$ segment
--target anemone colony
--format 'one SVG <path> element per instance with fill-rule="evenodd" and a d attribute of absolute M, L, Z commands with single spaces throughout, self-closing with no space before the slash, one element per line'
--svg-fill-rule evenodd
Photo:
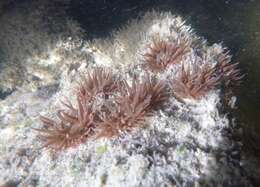
<path fill-rule="evenodd" d="M 186 53 L 187 49 L 187 45 L 185 41 L 181 41 L 183 42 L 179 44 L 176 43 L 178 42 L 172 42 L 155 39 L 154 39 L 152 44 L 148 47 L 148 52 L 143 55 L 144 56 L 144 60 L 146 63 L 145 65 L 151 70 L 156 72 L 161 71 L 162 71 L 168 66 L 171 64 L 174 64 L 179 62 L 184 53 Z"/>
<path fill-rule="evenodd" d="M 179 100 L 190 99 L 198 100 L 205 96 L 208 92 L 221 86 L 229 86 L 238 84 L 242 77 L 237 68 L 237 64 L 230 63 L 231 58 L 227 53 L 223 53 L 217 57 L 215 64 L 203 63 L 199 62 L 207 59 L 202 57 L 194 63 L 188 64 L 181 63 L 181 59 L 189 48 L 186 42 L 175 42 L 159 40 L 159 41 L 154 40 L 143 55 L 144 66 L 154 73 L 162 73 L 170 66 L 178 66 L 179 68 L 176 75 L 166 80 L 160 80 L 151 74 L 147 72 L 143 78 L 134 76 L 131 84 L 122 78 L 112 74 L 111 72 L 99 67 L 88 73 L 82 80 L 82 81 L 76 89 L 77 107 L 75 107 L 68 101 L 63 103 L 65 108 L 58 111 L 59 123 L 46 117 L 39 117 L 44 125 L 41 129 L 35 129 L 40 132 L 40 136 L 44 142 L 43 147 L 48 147 L 56 151 L 77 145 L 85 141 L 89 138 L 113 137 L 123 133 L 129 132 L 134 128 L 143 126 L 147 117 L 152 115 L 154 110 L 159 108 L 172 96 Z M 97 110 L 96 102 L 99 98 L 103 99 Z"/>

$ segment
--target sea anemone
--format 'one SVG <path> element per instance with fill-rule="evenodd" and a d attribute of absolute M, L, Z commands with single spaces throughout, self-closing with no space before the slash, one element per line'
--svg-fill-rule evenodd
<path fill-rule="evenodd" d="M 34 129 L 40 132 L 40 137 L 45 143 L 43 147 L 47 147 L 56 150 L 60 150 L 68 148 L 76 145 L 85 141 L 89 137 L 93 135 L 95 126 L 96 125 L 95 120 L 99 118 L 98 116 L 98 112 L 93 110 L 93 105 L 95 97 L 101 92 L 105 99 L 112 92 L 116 90 L 117 86 L 117 81 L 114 77 L 111 72 L 107 71 L 102 68 L 95 68 L 92 72 L 88 72 L 79 85 L 76 90 L 77 104 L 77 108 L 74 108 L 70 102 L 62 102 L 66 108 L 65 110 L 59 110 L 57 115 L 60 121 L 60 123 L 46 117 L 41 116 L 40 119 L 44 123 L 44 127 L 40 129 Z"/>
<path fill-rule="evenodd" d="M 153 40 L 153 43 L 148 47 L 148 51 L 143 55 L 145 63 L 145 67 L 146 66 L 151 70 L 155 72 L 158 72 L 164 70 L 168 65 L 173 64 L 179 63 L 182 57 L 187 51 L 187 46 L 185 41 L 179 43 L 175 42 L 158 40 Z"/>
<path fill-rule="evenodd" d="M 83 79 L 76 91 L 77 105 L 75 109 L 70 102 L 62 102 L 67 109 L 58 111 L 59 123 L 46 117 L 41 116 L 40 120 L 44 123 L 44 127 L 36 130 L 40 132 L 40 136 L 44 143 L 43 147 L 47 147 L 56 150 L 60 150 L 77 145 L 83 142 L 88 138 L 93 137 L 99 138 L 102 137 L 110 137 L 118 135 L 121 133 L 129 132 L 136 128 L 144 125 L 147 117 L 151 115 L 153 111 L 159 108 L 166 102 L 171 94 L 165 81 L 159 80 L 147 74 L 141 79 L 134 77 L 130 86 L 126 80 L 118 80 L 110 71 L 106 71 L 102 68 L 95 68 L 93 71 L 88 73 Z M 230 81 L 239 81 L 241 78 L 235 64 L 231 64 L 229 56 L 225 55 L 218 57 L 218 61 L 215 66 L 211 66 L 206 63 L 196 63 L 188 65 L 183 64 L 180 70 L 173 79 L 171 85 L 174 95 L 181 100 L 184 98 L 199 99 L 205 95 L 209 91 L 216 88 L 224 82 L 227 85 L 231 84 Z M 160 52 L 159 47 L 168 54 L 170 49 L 176 51 L 170 55 L 172 59 L 177 59 L 180 54 L 180 49 L 167 46 L 161 42 L 155 45 L 153 52 Z M 98 109 L 95 105 L 98 94 L 101 94 L 101 102 L 102 106 Z M 174 63 L 166 58 L 169 63 Z M 113 95 L 112 99 L 108 99 Z"/>
<path fill-rule="evenodd" d="M 94 123 L 93 121 L 93 117 L 90 106 L 82 104 L 78 97 L 78 109 L 76 109 L 69 103 L 65 104 L 68 109 L 68 112 L 61 110 L 58 111 L 58 116 L 60 123 L 46 117 L 41 116 L 40 119 L 44 123 L 44 127 L 40 129 L 34 129 L 40 132 L 40 137 L 44 143 L 43 147 L 47 147 L 57 151 L 60 150 L 77 145 L 85 141 L 93 132 Z"/>
<path fill-rule="evenodd" d="M 202 64 L 197 62 L 192 65 L 187 65 L 186 69 L 183 64 L 181 70 L 173 80 L 172 83 L 173 92 L 176 97 L 181 100 L 184 98 L 199 99 L 211 90 L 216 88 L 219 86 L 223 85 L 227 88 L 236 85 L 240 84 L 241 80 L 244 75 L 241 75 L 239 70 L 237 67 L 238 63 L 231 63 L 231 58 L 228 54 L 228 52 L 218 55 L 216 59 L 217 61 L 215 65 L 211 66 L 207 63 Z"/>
<path fill-rule="evenodd" d="M 79 87 L 77 89 L 77 94 L 80 99 L 80 100 L 89 101 L 99 93 L 100 93 L 104 94 L 105 98 L 107 96 L 117 88 L 117 81 L 110 71 L 106 71 L 104 68 L 96 67 L 92 72 L 88 72 L 86 76 L 83 77 L 81 83 L 79 83 Z"/>
<path fill-rule="evenodd" d="M 178 98 L 200 99 L 203 96 L 209 91 L 213 89 L 218 86 L 221 82 L 221 74 L 216 76 L 215 72 L 215 68 L 211 68 L 207 64 L 200 66 L 198 64 L 194 64 L 191 69 L 189 65 L 185 68 L 183 64 L 180 72 L 179 72 L 175 78 L 173 78 L 172 83 L 172 87 L 174 95 Z"/>
<path fill-rule="evenodd" d="M 215 74 L 221 75 L 222 76 L 222 80 L 224 84 L 225 87 L 231 86 L 235 86 L 240 84 L 242 79 L 245 76 L 239 72 L 241 71 L 237 68 L 238 63 L 231 63 L 231 56 L 230 56 L 227 51 L 226 53 L 220 54 L 217 58 L 217 63 L 214 68 L 215 68 Z"/>
<path fill-rule="evenodd" d="M 121 132 L 129 132 L 134 128 L 138 126 L 142 126 L 145 121 L 145 117 L 151 114 L 152 111 L 163 104 L 167 100 L 169 96 L 169 92 L 167 89 L 166 84 L 153 78 L 148 74 L 142 82 L 141 82 L 134 78 L 131 87 L 125 80 L 120 90 L 120 96 L 116 100 L 115 106 L 107 106 L 107 112 L 102 117 L 102 121 L 99 125 L 99 132 L 97 137 L 109 137 L 117 135 Z"/>
<path fill-rule="evenodd" d="M 145 118 L 154 110 L 161 106 L 168 98 L 170 94 L 165 83 L 154 78 L 147 74 L 141 82 L 136 78 L 134 78 L 130 86 L 126 81 L 121 81 L 120 88 L 118 88 L 118 95 L 114 101 L 115 102 L 111 106 L 111 102 L 106 102 L 107 97 L 104 98 L 103 108 L 100 112 L 93 109 L 94 100 L 90 99 L 100 92 L 107 94 L 113 91 L 115 92 L 115 85 L 111 83 L 112 78 L 111 74 L 105 72 L 101 69 L 96 69 L 93 75 L 88 74 L 88 79 L 84 81 L 85 85 L 84 89 L 81 87 L 77 96 L 77 108 L 74 108 L 70 102 L 63 102 L 63 103 L 67 110 L 58 110 L 58 116 L 60 123 L 46 117 L 41 116 L 40 119 L 44 123 L 44 127 L 40 129 L 34 129 L 40 132 L 40 137 L 45 143 L 43 147 L 47 147 L 56 150 L 62 150 L 76 145 L 85 141 L 87 138 L 96 136 L 97 138 L 102 137 L 110 137 L 117 135 L 121 132 L 128 132 L 138 126 L 140 127 L 145 122 Z M 94 81 L 96 83 L 90 83 L 90 81 Z"/>

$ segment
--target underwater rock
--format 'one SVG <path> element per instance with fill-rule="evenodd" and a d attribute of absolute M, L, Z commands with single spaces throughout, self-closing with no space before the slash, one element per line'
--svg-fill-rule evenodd
<path fill-rule="evenodd" d="M 0 34 L 0 86 L 2 91 L 13 90 L 17 87 L 25 86 L 29 89 L 34 90 L 39 86 L 43 86 L 55 82 L 63 70 L 64 65 L 63 63 L 65 55 L 63 54 L 67 52 L 64 46 L 60 46 L 60 42 L 69 37 L 76 40 L 81 38 L 82 34 L 79 26 L 66 17 L 66 8 L 70 2 L 57 0 L 53 1 L 38 1 L 26 1 L 22 3 L 14 2 L 10 1 L 10 6 L 4 14 L 0 16 L 1 29 Z M 8 1 L 1 6 L 5 7 L 8 6 Z M 74 53 L 71 58 L 77 54 Z"/>
<path fill-rule="evenodd" d="M 230 75 L 233 79 L 239 79 L 236 69 L 230 61 L 230 56 L 220 44 L 209 46 L 205 40 L 196 35 L 190 27 L 179 16 L 175 16 L 170 13 L 147 12 L 140 20 L 133 20 L 120 30 L 116 31 L 108 39 L 99 39 L 89 42 L 81 38 L 81 31 L 76 23 L 71 22 L 70 26 L 75 25 L 74 32 L 66 38 L 61 38 L 47 51 L 43 50 L 37 58 L 30 55 L 26 57 L 28 62 L 23 65 L 26 73 L 17 74 L 19 80 L 25 76 L 29 79 L 18 86 L 17 90 L 0 102 L 0 184 L 8 184 L 8 181 L 18 181 L 21 186 L 154 186 L 251 186 L 251 183 L 240 162 L 241 143 L 232 139 L 232 133 L 236 130 L 225 114 L 219 112 L 219 107 L 221 103 L 221 85 L 229 86 L 225 78 Z M 129 86 L 135 79 L 142 80 L 148 73 L 157 79 L 164 82 L 172 93 L 167 101 L 159 108 L 154 109 L 145 119 L 142 127 L 120 132 L 117 136 L 100 138 L 90 137 L 79 145 L 59 151 L 44 149 L 40 149 L 44 143 L 33 128 L 44 129 L 43 125 L 39 119 L 40 114 L 53 120 L 57 118 L 56 113 L 60 110 L 65 110 L 62 101 L 70 100 L 72 106 L 80 107 L 75 91 L 78 87 L 78 83 L 87 72 L 90 72 L 97 67 L 103 67 L 124 80 Z M 95 106 L 104 103 L 117 103 L 114 99 L 120 92 L 111 92 L 108 96 L 111 100 L 97 94 Z M 171 86 L 173 80 L 185 67 L 185 72 L 178 87 Z M 152 63 L 159 63 L 160 71 L 155 71 L 147 66 L 147 60 Z M 154 47 L 154 43 L 157 39 L 170 43 L 170 45 L 158 44 Z M 184 44 L 185 48 L 171 46 Z M 201 85 L 206 85 L 200 93 Z M 55 39 L 59 34 L 53 33 Z M 130 91 L 124 93 L 132 94 L 130 86 Z M 51 40 L 48 34 L 46 39 Z M 39 11 L 40 16 L 44 12 Z M 69 30 L 66 26 L 65 31 Z"/>

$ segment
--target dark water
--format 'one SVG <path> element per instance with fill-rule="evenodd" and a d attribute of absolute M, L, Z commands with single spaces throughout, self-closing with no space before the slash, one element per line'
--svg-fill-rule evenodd
<path fill-rule="evenodd" d="M 103 37 L 108 36 L 111 31 L 124 25 L 130 19 L 137 18 L 146 11 L 152 9 L 166 11 L 170 11 L 174 14 L 182 15 L 198 34 L 206 38 L 210 44 L 222 42 L 224 46 L 229 48 L 233 57 L 233 62 L 239 62 L 241 70 L 246 75 L 242 84 L 236 92 L 238 96 L 238 109 L 234 112 L 239 124 L 243 126 L 246 133 L 244 147 L 247 151 L 251 151 L 260 156 L 260 121 L 260 0 L 168 0 L 110 0 L 88 0 L 84 1 L 80 0 L 74 0 L 69 10 L 69 14 L 80 23 L 83 28 L 87 31 L 89 39 L 96 37 Z"/>

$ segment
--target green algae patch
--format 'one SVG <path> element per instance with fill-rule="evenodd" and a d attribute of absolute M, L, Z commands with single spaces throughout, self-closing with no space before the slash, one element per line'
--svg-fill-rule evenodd
<path fill-rule="evenodd" d="M 105 153 L 108 149 L 106 145 L 101 145 L 103 146 L 98 146 L 96 149 L 96 153 L 99 155 L 101 155 Z"/>
<path fill-rule="evenodd" d="M 100 178 L 100 187 L 104 187 L 106 185 L 107 179 L 108 176 L 105 174 L 103 174 Z"/>
<path fill-rule="evenodd" d="M 180 156 L 185 154 L 186 150 L 185 146 L 180 145 L 180 147 L 179 145 L 176 149 L 176 153 Z"/>

